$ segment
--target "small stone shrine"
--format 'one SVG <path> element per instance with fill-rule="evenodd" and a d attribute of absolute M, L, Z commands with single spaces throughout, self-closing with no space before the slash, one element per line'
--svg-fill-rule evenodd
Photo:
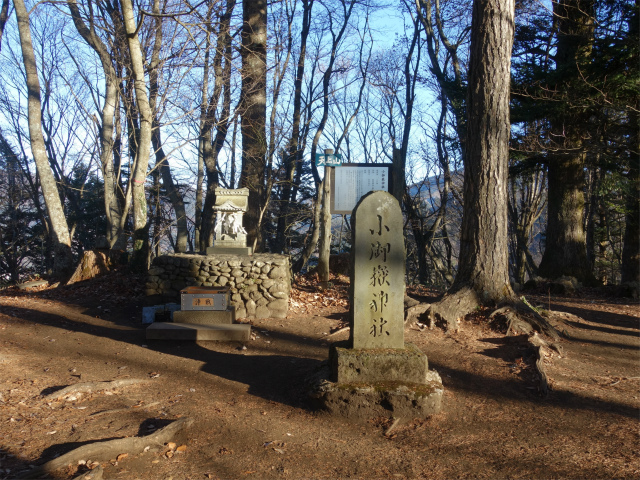
<path fill-rule="evenodd" d="M 247 233 L 243 226 L 243 214 L 247 211 L 249 191 L 247 188 L 233 189 L 215 188 L 216 200 L 215 204 L 213 208 L 216 214 L 216 221 L 214 229 L 214 246 L 207 248 L 206 255 L 223 254 L 252 255 L 252 247 L 247 247 L 246 242 L 246 237 Z"/>
<path fill-rule="evenodd" d="M 363 197 L 352 213 L 353 246 L 351 255 L 350 336 L 348 341 L 335 343 L 330 348 L 328 369 L 316 379 L 311 394 L 323 408 L 333 413 L 355 418 L 366 418 L 383 415 L 413 418 L 428 416 L 440 412 L 443 394 L 442 382 L 437 372 L 428 370 L 427 356 L 416 346 L 404 343 L 404 319 L 405 253 L 402 212 L 396 199 L 388 192 L 376 191 Z"/>

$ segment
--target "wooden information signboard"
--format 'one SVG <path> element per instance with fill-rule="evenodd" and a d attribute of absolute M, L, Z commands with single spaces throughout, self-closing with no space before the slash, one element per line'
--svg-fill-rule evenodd
<path fill-rule="evenodd" d="M 383 191 L 390 192 L 391 188 L 391 164 L 344 164 L 331 170 L 331 214 L 351 214 L 361 197 L 371 191 Z"/>

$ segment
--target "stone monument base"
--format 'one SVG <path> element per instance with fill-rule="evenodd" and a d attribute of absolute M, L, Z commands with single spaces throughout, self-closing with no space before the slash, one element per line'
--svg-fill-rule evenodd
<path fill-rule="evenodd" d="M 333 380 L 340 384 L 353 383 L 387 382 L 392 381 L 415 383 L 419 384 L 426 382 L 428 370 L 428 363 L 427 356 L 413 344 L 407 343 L 403 349 L 355 349 L 349 348 L 349 341 L 335 343 L 330 347 L 329 360 Z"/>
<path fill-rule="evenodd" d="M 404 349 L 349 349 L 349 341 L 337 342 L 330 347 L 329 361 L 313 379 L 310 394 L 319 407 L 333 414 L 359 419 L 383 416 L 422 418 L 438 413 L 442 407 L 443 388 L 441 379 L 437 372 L 428 370 L 427 356 L 413 344 L 406 344 Z"/>
<path fill-rule="evenodd" d="M 444 391 L 439 373 L 429 370 L 425 383 L 406 383 L 397 381 L 366 383 L 348 383 L 342 384 L 328 380 L 330 368 L 326 365 L 313 379 L 311 387 L 310 396 L 317 406 L 327 411 L 331 414 L 338 415 L 357 420 L 365 420 L 373 417 L 418 418 L 425 418 L 441 411 Z"/>
<path fill-rule="evenodd" d="M 218 247 L 214 246 L 212 247 L 207 247 L 206 251 L 206 255 L 232 254 L 233 255 L 253 255 L 253 247 Z"/>

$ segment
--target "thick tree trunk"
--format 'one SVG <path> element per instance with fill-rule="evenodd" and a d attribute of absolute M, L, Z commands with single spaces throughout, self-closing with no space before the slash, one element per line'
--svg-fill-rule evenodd
<path fill-rule="evenodd" d="M 584 229 L 584 190 L 585 182 L 584 163 L 586 155 L 583 143 L 583 131 L 588 120 L 580 117 L 581 112 L 564 110 L 550 117 L 552 136 L 559 141 L 557 153 L 548 160 L 548 220 L 546 234 L 546 245 L 539 269 L 539 275 L 552 279 L 565 275 L 572 276 L 585 283 L 593 283 L 595 279 L 591 270 L 586 251 L 586 235 Z M 555 89 L 561 92 L 569 89 L 573 80 L 580 81 L 579 65 L 587 60 L 590 55 L 594 29 L 593 10 L 594 0 L 563 0 L 553 4 L 558 24 L 558 40 L 556 58 L 558 81 Z"/>
<path fill-rule="evenodd" d="M 25 70 L 28 93 L 28 121 L 31 149 L 39 176 L 51 228 L 49 235 L 54 247 L 53 273 L 62 277 L 70 275 L 73 267 L 73 259 L 71 249 L 71 240 L 67 221 L 54 176 L 51 170 L 42 132 L 42 126 L 40 86 L 31 38 L 28 14 L 23 0 L 13 0 L 15 9 Z"/>
<path fill-rule="evenodd" d="M 243 20 L 241 53 L 242 59 L 242 107 L 241 126 L 243 151 L 242 158 L 241 186 L 249 189 L 248 209 L 243 218 L 249 245 L 261 249 L 262 243 L 260 220 L 264 187 L 267 145 L 265 132 L 266 124 L 266 86 L 267 4 L 266 0 L 243 1 Z"/>
<path fill-rule="evenodd" d="M 476 0 L 473 7 L 468 94 L 468 116 L 464 179 L 464 206 L 461 232 L 459 266 L 454 283 L 442 301 L 431 308 L 431 315 L 442 318 L 450 327 L 456 328 L 458 319 L 471 311 L 479 304 L 494 304 L 513 297 L 508 274 L 507 186 L 508 168 L 508 146 L 510 130 L 509 108 L 510 88 L 510 64 L 514 30 L 514 0 Z"/>
<path fill-rule="evenodd" d="M 579 154 L 551 159 L 548 168 L 548 220 L 546 234 L 545 251 L 539 267 L 539 274 L 544 277 L 553 279 L 565 275 L 575 277 L 581 281 L 591 278 L 591 271 L 587 257 L 586 246 L 586 236 L 583 225 L 584 215 L 584 154 Z"/>

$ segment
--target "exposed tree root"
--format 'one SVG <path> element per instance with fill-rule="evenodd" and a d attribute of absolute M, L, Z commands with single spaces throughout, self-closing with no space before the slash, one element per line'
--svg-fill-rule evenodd
<path fill-rule="evenodd" d="M 348 331 L 350 330 L 350 326 L 346 326 L 341 328 L 327 335 L 326 338 L 329 338 L 337 335 L 343 332 Z"/>
<path fill-rule="evenodd" d="M 104 470 L 101 465 L 94 469 L 86 472 L 74 478 L 73 480 L 103 480 L 103 476 Z"/>
<path fill-rule="evenodd" d="M 186 418 L 181 418 L 149 435 L 142 437 L 131 437 L 93 443 L 84 445 L 48 462 L 41 466 L 26 473 L 19 478 L 26 479 L 38 478 L 70 465 L 75 465 L 81 460 L 91 459 L 100 462 L 104 462 L 117 457 L 120 453 L 127 453 L 131 455 L 142 453 L 146 447 L 161 447 L 174 438 L 177 434 L 191 425 L 194 420 Z"/>
<path fill-rule="evenodd" d="M 160 404 L 160 402 L 153 402 L 148 404 L 140 406 L 135 406 L 123 408 L 108 410 L 99 411 L 92 414 L 89 416 L 92 417 L 101 416 L 101 415 L 118 413 L 130 411 L 134 409 L 138 411 L 144 411 L 154 407 Z"/>
<path fill-rule="evenodd" d="M 515 334 L 520 333 L 529 334 L 534 330 L 546 335 L 555 340 L 560 340 L 560 334 L 555 327 L 554 327 L 532 307 L 527 302 L 514 300 L 507 305 L 500 308 L 491 313 L 490 318 L 502 317 L 506 320 L 508 334 Z"/>
<path fill-rule="evenodd" d="M 474 289 L 465 287 L 452 294 L 445 295 L 441 301 L 430 305 L 428 311 L 430 326 L 434 323 L 442 324 L 447 332 L 452 331 L 458 331 L 460 327 L 459 321 L 467 315 L 474 312 L 478 307 L 486 303 Z M 505 317 L 510 331 L 521 331 L 529 334 L 533 329 L 555 340 L 560 340 L 560 334 L 553 325 L 524 300 L 513 297 L 508 297 L 503 300 L 498 308 L 491 316 L 501 315 Z"/>
<path fill-rule="evenodd" d="M 543 339 L 535 332 L 528 338 L 528 343 L 532 346 L 536 354 L 536 361 L 535 366 L 540 379 L 540 384 L 539 388 L 540 394 L 544 397 L 548 396 L 549 388 L 549 383 L 544 364 L 544 360 L 547 355 L 549 355 L 549 349 L 553 349 L 561 355 L 562 350 L 560 346 L 556 344 L 547 342 Z"/>
<path fill-rule="evenodd" d="M 467 315 L 475 310 L 482 302 L 478 295 L 473 289 L 466 287 L 454 293 L 445 295 L 442 300 L 431 305 L 428 311 L 430 325 L 441 323 L 447 332 L 460 330 L 459 321 Z"/>
<path fill-rule="evenodd" d="M 422 316 L 428 311 L 432 304 L 421 303 L 417 304 L 405 309 L 405 319 L 404 317 L 405 326 L 410 326 L 420 321 Z M 427 318 L 430 328 L 433 328 L 433 323 Z"/>
<path fill-rule="evenodd" d="M 522 314 L 521 316 L 523 320 L 529 322 L 535 330 L 546 335 L 554 340 L 559 340 L 561 336 L 557 329 L 545 318 L 538 313 L 524 298 L 514 302 L 514 306 L 518 312 Z"/>
<path fill-rule="evenodd" d="M 101 391 L 112 390 L 124 386 L 146 382 L 146 379 L 121 379 L 108 382 L 92 382 L 75 384 L 56 391 L 43 397 L 47 401 L 55 400 L 76 394 L 97 391 Z"/>

